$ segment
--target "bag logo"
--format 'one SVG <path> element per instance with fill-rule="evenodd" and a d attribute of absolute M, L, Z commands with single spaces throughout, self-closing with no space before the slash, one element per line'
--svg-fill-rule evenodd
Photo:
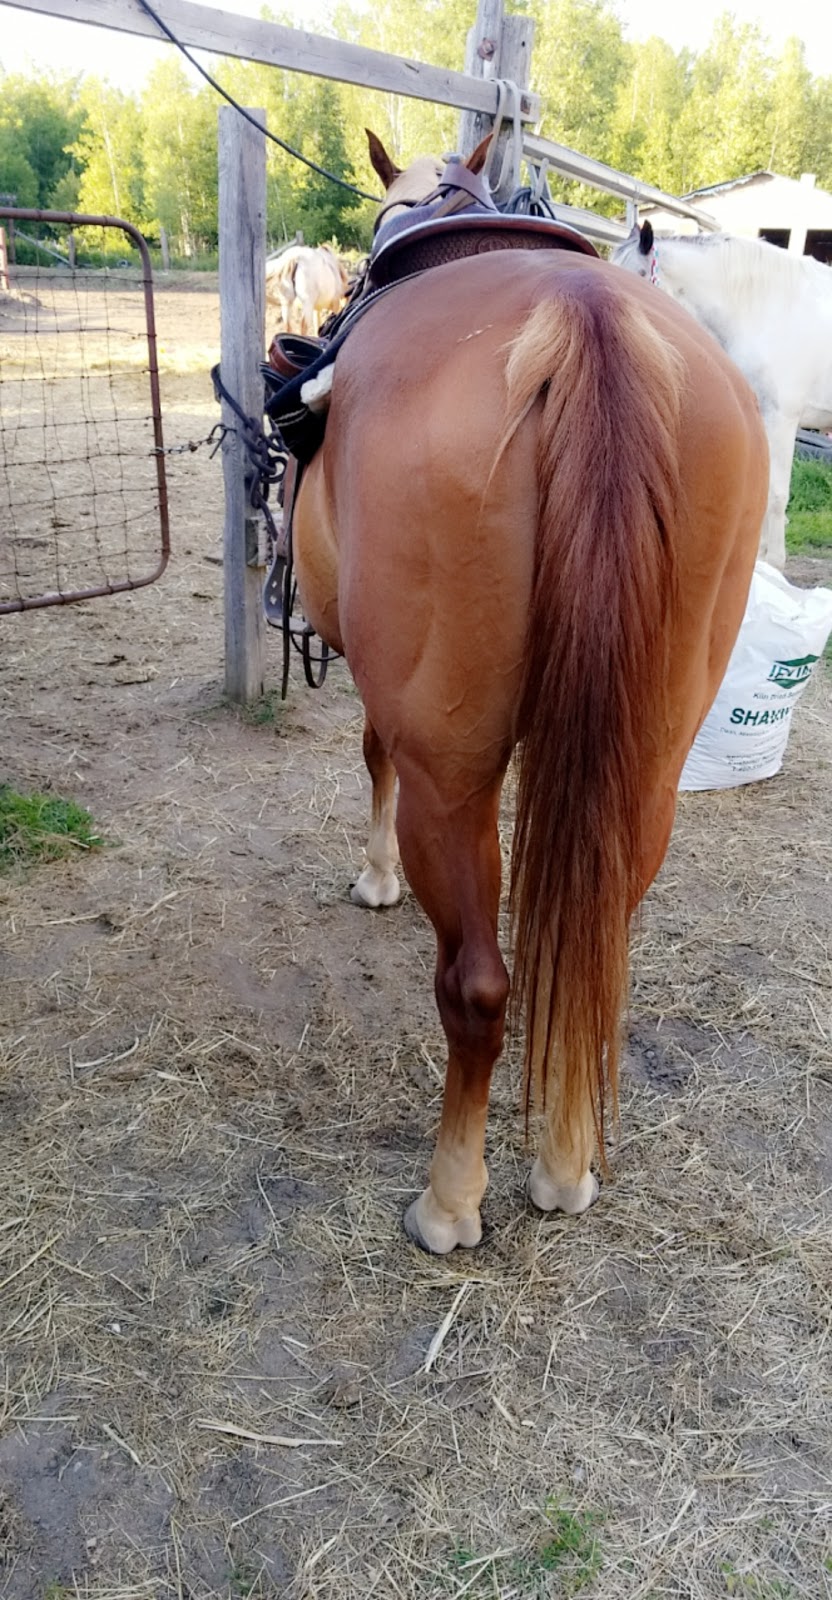
<path fill-rule="evenodd" d="M 807 655 L 798 659 L 782 661 L 774 661 L 767 680 L 782 688 L 790 689 L 802 686 L 811 675 L 815 663 L 819 659 L 817 655 Z"/>

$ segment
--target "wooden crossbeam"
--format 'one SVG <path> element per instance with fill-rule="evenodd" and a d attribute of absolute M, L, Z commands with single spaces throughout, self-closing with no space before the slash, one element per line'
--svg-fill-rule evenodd
<path fill-rule="evenodd" d="M 154 8 L 180 42 L 192 48 L 235 57 L 373 89 L 492 115 L 498 110 L 497 83 L 267 21 L 243 17 L 188 0 L 153 0 Z M 2 5 L 151 38 L 165 38 L 136 0 L 2 0 Z M 524 90 L 521 109 L 524 120 L 536 121 L 540 114 L 540 97 Z"/>

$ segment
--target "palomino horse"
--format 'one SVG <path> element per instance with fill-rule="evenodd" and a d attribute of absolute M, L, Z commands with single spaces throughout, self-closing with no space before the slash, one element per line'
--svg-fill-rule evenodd
<path fill-rule="evenodd" d="M 785 527 L 796 432 L 799 426 L 832 429 L 832 269 L 808 257 L 793 255 L 764 241 L 720 234 L 656 237 L 647 221 L 612 254 L 613 262 L 657 284 L 707 328 L 746 376 L 758 398 L 769 442 L 770 468 L 768 504 L 761 535 L 760 556 L 781 569 L 785 563 Z"/>
<path fill-rule="evenodd" d="M 321 319 L 339 309 L 347 293 L 347 276 L 337 256 L 328 246 L 312 247 L 294 245 L 266 262 L 266 302 L 277 310 L 285 331 L 317 336 Z"/>
<path fill-rule="evenodd" d="M 615 1094 L 621 1016 L 626 997 L 629 919 L 666 853 L 682 764 L 721 680 L 744 610 L 765 502 L 766 442 L 753 394 L 740 374 L 696 323 L 648 286 L 597 259 L 557 251 L 517 249 L 446 262 L 383 293 L 348 337 L 337 358 L 325 439 L 301 480 L 294 515 L 295 552 L 304 612 L 325 640 L 345 655 L 365 707 L 364 753 L 373 784 L 367 863 L 352 894 L 365 907 L 391 906 L 398 898 L 397 860 L 437 934 L 436 1000 L 449 1047 L 444 1102 L 428 1187 L 406 1213 L 408 1235 L 435 1253 L 479 1243 L 489 1079 L 502 1045 L 510 979 L 496 937 L 501 884 L 498 808 L 509 759 L 516 751 L 518 780 L 511 878 L 515 1005 L 525 1013 L 527 1090 L 545 1109 L 544 1131 L 529 1183 L 535 1205 L 580 1214 L 598 1194 L 590 1163 Z M 393 203 L 408 180 L 375 161 Z"/>

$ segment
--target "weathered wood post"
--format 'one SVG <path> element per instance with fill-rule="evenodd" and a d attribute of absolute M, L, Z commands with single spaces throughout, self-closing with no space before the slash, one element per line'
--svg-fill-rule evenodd
<path fill-rule="evenodd" d="M 479 0 L 476 22 L 468 34 L 464 70 L 470 75 L 489 80 L 507 80 L 516 84 L 521 92 L 521 109 L 529 110 L 529 102 L 523 103 L 522 91 L 529 87 L 534 24 L 529 17 L 518 15 L 504 16 L 502 0 Z M 493 127 L 494 118 L 486 113 L 465 111 L 461 114 L 459 138 L 461 155 L 468 155 Z M 508 127 L 499 140 L 492 172 L 495 182 L 499 177 L 505 151 L 511 138 Z M 494 192 L 498 202 L 507 199 L 520 178 L 516 167 L 511 168 L 503 185 Z"/>
<path fill-rule="evenodd" d="M 9 293 L 10 285 L 8 266 L 8 257 L 5 226 L 0 225 L 0 292 Z"/>
<path fill-rule="evenodd" d="M 230 106 L 219 109 L 219 268 L 222 383 L 247 415 L 261 422 L 263 409 L 263 382 L 258 366 L 264 360 L 265 244 L 266 204 L 265 137 Z M 258 519 L 249 502 L 246 482 L 251 469 L 238 431 L 229 431 L 222 446 L 225 495 L 224 558 L 225 635 L 225 689 L 231 700 L 248 704 L 264 693 L 264 625 L 262 602 L 264 569 L 259 564 Z M 238 418 L 224 401 L 221 418 L 230 430 L 238 430 Z M 250 113 L 260 122 L 266 122 L 264 109 Z"/>
<path fill-rule="evenodd" d="M 160 246 L 162 266 L 162 270 L 167 273 L 170 269 L 170 253 L 168 236 L 165 227 L 160 227 Z"/>

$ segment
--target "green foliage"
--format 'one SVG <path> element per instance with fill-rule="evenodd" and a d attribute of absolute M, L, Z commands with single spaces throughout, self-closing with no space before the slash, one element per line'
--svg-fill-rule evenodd
<path fill-rule="evenodd" d="M 707 47 L 697 56 L 654 38 L 635 45 L 626 40 L 615 0 L 517 0 L 536 23 L 531 82 L 544 101 L 543 129 L 551 137 L 676 194 L 765 168 L 793 177 L 812 170 L 821 186 L 832 187 L 832 79 L 813 78 L 803 46 L 792 38 L 775 57 L 758 27 L 739 23 L 728 11 L 717 21 Z M 217 249 L 217 94 L 209 86 L 195 85 L 173 54 L 152 71 L 141 95 L 127 95 L 96 79 L 0 76 L 0 191 L 15 193 L 20 204 L 121 215 L 141 227 L 155 246 L 164 228 L 172 257 L 195 267 Z M 213 75 L 241 104 L 264 108 L 270 130 L 323 167 L 375 194 L 380 186 L 369 164 L 364 127 L 372 127 L 401 166 L 420 153 L 442 154 L 458 145 L 459 114 L 450 108 L 224 57 L 213 64 Z M 396 6 L 368 6 L 361 0 L 332 0 L 331 17 L 315 24 L 343 40 L 451 69 L 461 69 L 474 0 L 397 0 Z M 311 245 L 335 239 L 342 248 L 367 248 L 373 207 L 300 163 L 271 142 L 267 147 L 267 227 L 272 247 L 300 232 Z M 554 194 L 611 213 L 621 209 L 617 199 L 551 176 Z M 262 15 L 292 25 L 292 18 L 264 6 Z M 99 235 L 78 242 L 82 248 L 106 249 Z"/>
<path fill-rule="evenodd" d="M 768 125 L 770 64 L 764 56 L 760 31 L 756 26 L 737 23 L 727 12 L 717 22 L 709 45 L 692 67 L 690 94 L 681 108 L 677 127 L 680 183 L 684 191 L 767 168 L 770 151 L 766 131 Z"/>
<path fill-rule="evenodd" d="M 681 107 L 690 91 L 690 61 L 685 52 L 677 56 L 663 40 L 654 38 L 631 48 L 627 77 L 619 84 L 610 124 L 612 164 L 620 170 L 642 176 L 667 192 L 677 192 L 681 181 L 676 132 Z"/>
<path fill-rule="evenodd" d="M 79 133 L 83 118 L 76 80 L 60 80 L 46 75 L 36 78 L 0 73 L 0 192 L 16 194 L 19 206 L 61 209 L 67 181 L 71 179 L 74 162 L 72 146 Z"/>
<path fill-rule="evenodd" d="M 144 167 L 141 117 L 137 100 L 95 78 L 88 78 L 83 81 L 81 95 L 84 123 L 71 151 L 81 170 L 78 202 L 80 210 L 94 214 L 114 215 L 138 225 L 144 220 Z"/>
<path fill-rule="evenodd" d="M 629 53 L 618 17 L 609 0 L 532 0 L 529 9 L 536 22 L 532 83 L 544 97 L 546 108 L 546 129 L 555 138 L 588 155 L 608 160 L 611 145 L 610 106 L 629 71 Z"/>
<path fill-rule="evenodd" d="M 199 90 L 192 88 L 178 57 L 166 58 L 150 72 L 141 100 L 144 167 L 144 202 L 148 232 L 155 236 L 164 227 L 172 250 L 189 261 L 201 251 L 217 249 L 217 131 L 216 96 L 210 88 Z"/>
<path fill-rule="evenodd" d="M 101 839 L 94 831 L 92 818 L 86 810 L 74 803 L 57 796 L 40 794 L 22 795 L 6 785 L 0 788 L 0 870 L 8 870 L 12 865 L 60 859 L 71 853 L 74 848 L 89 849 L 101 844 Z"/>
<path fill-rule="evenodd" d="M 786 536 L 787 549 L 792 553 L 813 547 L 832 548 L 832 467 L 821 460 L 796 458 L 793 464 Z"/>

